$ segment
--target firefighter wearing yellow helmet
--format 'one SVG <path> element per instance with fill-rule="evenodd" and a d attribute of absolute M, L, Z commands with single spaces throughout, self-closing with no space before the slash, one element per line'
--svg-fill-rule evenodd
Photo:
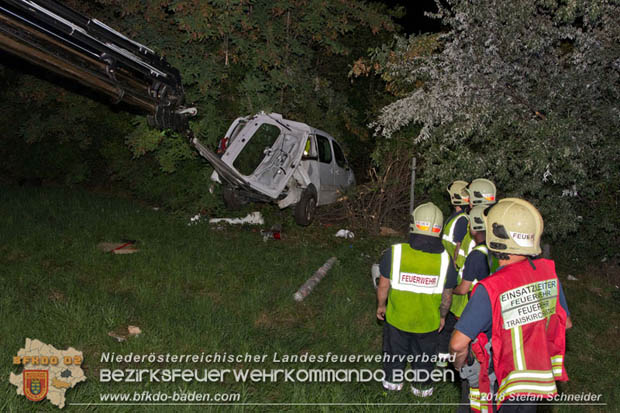
<path fill-rule="evenodd" d="M 534 257 L 541 253 L 540 242 L 544 226 L 542 216 L 532 204 L 522 199 L 508 198 L 500 201 L 490 209 L 485 219 L 486 241 L 489 251 L 498 258 L 500 267 L 493 275 L 482 280 L 474 287 L 470 300 L 456 325 L 450 344 L 451 351 L 455 354 L 455 367 L 470 384 L 470 405 L 472 410 L 490 412 L 500 409 L 505 401 L 534 405 L 540 398 L 551 399 L 557 395 L 556 381 L 564 381 L 568 379 L 564 364 L 565 342 L 565 330 L 572 326 L 564 294 L 556 274 L 554 261 Z M 475 358 L 468 358 L 470 342 Z M 492 389 L 496 389 L 496 397 L 491 396 Z"/>
<path fill-rule="evenodd" d="M 417 207 L 413 212 L 409 242 L 394 245 L 384 253 L 380 263 L 380 277 L 377 289 L 377 306 L 376 315 L 378 319 L 384 321 L 383 340 L 384 363 L 385 379 L 382 384 L 386 390 L 397 391 L 402 389 L 404 382 L 404 374 L 407 364 L 407 357 L 411 355 L 411 368 L 417 371 L 425 371 L 430 374 L 434 363 L 432 356 L 436 352 L 438 333 L 444 326 L 457 276 L 452 260 L 442 245 L 440 235 L 443 223 L 443 216 L 439 208 L 432 203 L 426 203 Z M 411 390 L 417 397 L 426 397 L 432 395 L 433 391 L 432 383 L 419 375 L 423 380 L 411 382 Z"/>

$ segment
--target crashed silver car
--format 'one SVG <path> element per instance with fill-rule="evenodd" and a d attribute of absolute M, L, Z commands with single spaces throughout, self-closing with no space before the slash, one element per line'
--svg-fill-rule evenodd
<path fill-rule="evenodd" d="M 194 137 L 193 143 L 200 153 L 204 157 L 212 164 L 215 170 L 211 176 L 212 180 L 224 185 L 223 192 L 224 200 L 228 207 L 235 208 L 247 202 L 275 202 L 282 209 L 295 204 L 295 220 L 300 225 L 309 225 L 313 220 L 316 207 L 334 202 L 341 196 L 341 192 L 355 184 L 355 178 L 340 146 L 332 136 L 325 132 L 314 128 L 304 123 L 284 119 L 281 114 L 261 112 L 255 115 L 236 119 L 229 128 L 220 143 L 219 156 L 208 149 Z"/>

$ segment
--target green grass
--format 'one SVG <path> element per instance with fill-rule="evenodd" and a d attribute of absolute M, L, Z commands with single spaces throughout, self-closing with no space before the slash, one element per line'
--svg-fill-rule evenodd
<path fill-rule="evenodd" d="M 85 353 L 83 368 L 88 380 L 67 391 L 65 411 L 221 411 L 223 406 L 84 406 L 71 403 L 97 403 L 101 393 L 196 391 L 200 393 L 239 392 L 242 403 L 370 403 L 366 406 L 244 405 L 233 409 L 247 411 L 372 411 L 390 409 L 414 411 L 454 411 L 454 406 L 418 406 L 388 407 L 372 404 L 420 402 L 407 391 L 387 395 L 378 383 L 287 383 L 281 379 L 274 383 L 237 382 L 230 376 L 222 383 L 103 383 L 99 381 L 100 369 L 153 368 L 228 369 L 258 368 L 379 369 L 380 363 L 273 363 L 273 353 L 281 355 L 312 354 L 377 355 L 381 349 L 381 327 L 375 321 L 375 300 L 368 270 L 391 240 L 360 236 L 351 242 L 333 237 L 338 228 L 315 225 L 304 229 L 295 226 L 289 216 L 264 207 L 269 224 L 284 223 L 283 240 L 263 242 L 259 229 L 248 227 L 216 228 L 205 223 L 188 226 L 189 217 L 174 216 L 128 200 L 61 188 L 23 188 L 0 186 L 0 311 L 4 318 L 0 326 L 0 382 L 0 411 L 58 411 L 49 401 L 35 404 L 16 394 L 7 377 L 22 370 L 10 362 L 27 338 L 38 339 L 61 350 L 71 346 Z M 608 292 L 610 280 L 591 278 L 594 288 L 605 288 L 603 296 L 594 294 L 574 283 L 564 282 L 575 325 L 568 335 L 568 370 L 572 381 L 563 386 L 564 391 L 603 393 L 608 412 L 619 402 L 616 392 L 618 377 L 617 361 L 618 295 Z M 103 363 L 100 356 L 105 352 L 145 354 L 207 354 L 216 353 L 268 355 L 266 363 Z M 331 255 L 340 260 L 303 303 L 293 302 L 292 295 Z M 104 254 L 95 247 L 100 241 L 138 240 L 139 253 L 131 255 Z M 427 403 L 456 403 L 459 397 L 456 384 L 441 383 Z M 144 333 L 119 344 L 107 333 L 129 325 L 139 326 Z"/>

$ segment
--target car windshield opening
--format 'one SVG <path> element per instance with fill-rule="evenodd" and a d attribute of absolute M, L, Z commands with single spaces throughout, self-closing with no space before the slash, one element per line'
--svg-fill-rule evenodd
<path fill-rule="evenodd" d="M 233 166 L 243 175 L 248 176 L 252 174 L 261 163 L 266 155 L 267 155 L 278 138 L 280 134 L 280 129 L 274 125 L 263 123 L 256 131 L 234 161 Z"/>

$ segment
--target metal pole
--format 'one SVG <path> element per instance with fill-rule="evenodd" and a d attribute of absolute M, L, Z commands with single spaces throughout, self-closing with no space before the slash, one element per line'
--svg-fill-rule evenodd
<path fill-rule="evenodd" d="M 412 164 L 411 169 L 412 171 L 411 176 L 410 197 L 410 216 L 413 212 L 414 208 L 414 189 L 415 183 L 416 163 L 416 157 L 412 157 Z"/>

